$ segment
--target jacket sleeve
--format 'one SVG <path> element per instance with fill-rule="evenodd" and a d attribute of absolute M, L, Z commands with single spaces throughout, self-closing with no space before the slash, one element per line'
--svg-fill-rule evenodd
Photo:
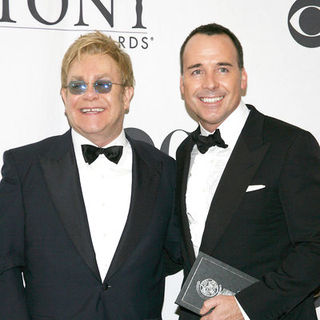
<path fill-rule="evenodd" d="M 172 164 L 169 168 L 168 172 L 166 172 L 167 178 L 168 178 L 172 194 L 172 199 L 170 207 L 171 209 L 170 214 L 170 218 L 167 233 L 164 256 L 165 270 L 166 275 L 170 275 L 176 273 L 182 269 L 181 238 L 181 230 L 178 217 L 175 208 L 175 181 L 176 173 L 175 168 L 175 164 L 173 161 L 169 163 Z"/>
<path fill-rule="evenodd" d="M 4 157 L 4 164 L 2 170 L 2 179 L 0 183 L 0 320 L 26 320 L 30 319 L 28 315 L 25 299 L 24 288 L 22 278 L 22 273 L 24 265 L 24 211 L 21 190 L 21 184 L 18 178 L 17 172 L 15 169 L 13 159 L 10 152 L 5 152 Z"/>
<path fill-rule="evenodd" d="M 164 255 L 165 271 L 166 275 L 171 275 L 176 273 L 181 270 L 183 266 L 181 248 L 181 238 L 180 229 L 177 217 L 175 213 L 173 213 L 170 220 L 167 236 L 165 250 Z"/>
<path fill-rule="evenodd" d="M 292 144 L 288 147 L 286 156 L 279 180 L 279 198 L 286 221 L 288 233 L 291 243 L 290 250 L 276 270 L 264 275 L 262 280 L 238 293 L 236 297 L 250 319 L 276 319 L 299 307 L 303 301 L 309 304 L 315 291 L 319 288 L 320 282 L 320 200 L 320 158 L 319 145 L 311 134 L 301 131 Z"/>

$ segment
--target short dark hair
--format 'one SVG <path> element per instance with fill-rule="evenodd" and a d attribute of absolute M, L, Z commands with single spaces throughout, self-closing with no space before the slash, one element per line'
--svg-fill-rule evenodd
<path fill-rule="evenodd" d="M 224 34 L 228 36 L 232 41 L 237 51 L 238 59 L 238 65 L 240 69 L 242 69 L 244 65 L 243 58 L 243 53 L 242 46 L 239 40 L 238 39 L 230 30 L 223 26 L 215 23 L 209 23 L 211 24 L 202 25 L 198 27 L 192 31 L 191 32 L 185 40 L 181 47 L 180 52 L 180 71 L 182 75 L 183 73 L 183 56 L 187 42 L 195 35 L 198 34 L 205 34 L 210 36 L 213 35 L 220 34 Z"/>

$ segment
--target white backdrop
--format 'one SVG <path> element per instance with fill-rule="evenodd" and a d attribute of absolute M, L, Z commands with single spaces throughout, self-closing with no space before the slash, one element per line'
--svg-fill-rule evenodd
<path fill-rule="evenodd" d="M 249 78 L 248 90 L 244 102 L 254 104 L 260 111 L 310 130 L 320 142 L 319 110 L 320 90 L 319 82 L 320 76 L 320 1 L 290 0 L 240 0 L 221 1 L 217 0 L 164 0 L 160 1 L 134 0 L 0 0 L 0 37 L 1 41 L 0 58 L 1 67 L 0 88 L 1 92 L 0 143 L 0 155 L 7 149 L 39 140 L 48 136 L 62 133 L 68 129 L 59 92 L 60 88 L 60 65 L 64 53 L 73 40 L 81 34 L 97 29 L 103 31 L 122 43 L 132 59 L 136 80 L 135 96 L 125 122 L 125 127 L 134 127 L 146 131 L 158 149 L 167 135 L 175 129 L 193 130 L 196 125 L 187 115 L 179 91 L 179 49 L 184 39 L 191 30 L 201 24 L 215 22 L 225 25 L 237 35 L 243 45 L 245 64 Z M 165 320 L 177 319 L 173 302 L 178 292 L 182 277 L 180 273 L 168 279 L 163 316 Z M 173 155 L 177 145 L 184 136 L 178 133 L 174 138 L 169 152 Z M 290 32 L 289 24 L 300 36 Z M 292 16 L 288 22 L 289 11 Z"/>

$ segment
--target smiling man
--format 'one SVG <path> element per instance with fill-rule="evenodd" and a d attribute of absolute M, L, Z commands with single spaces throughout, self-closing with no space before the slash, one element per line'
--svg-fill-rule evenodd
<path fill-rule="evenodd" d="M 201 310 L 202 320 L 219 320 L 316 319 L 313 297 L 320 284 L 319 266 L 320 262 L 320 158 L 319 145 L 311 134 L 294 126 L 264 115 L 250 105 L 245 105 L 241 98 L 247 88 L 247 74 L 244 68 L 242 46 L 232 31 L 218 24 L 208 24 L 194 29 L 182 45 L 180 53 L 181 69 L 180 90 L 189 114 L 198 122 L 199 127 L 184 140 L 177 151 L 177 207 L 180 212 L 183 228 L 185 272 L 186 276 L 200 250 L 258 279 L 256 283 L 233 296 L 218 296 L 208 299 Z M 181 320 L 200 319 L 197 315 L 181 309 Z"/>
<path fill-rule="evenodd" d="M 64 56 L 61 74 L 61 95 L 65 105 L 65 113 L 72 128 L 63 135 L 49 138 L 40 142 L 5 152 L 0 187 L 0 320 L 37 320 L 44 319 L 67 320 L 160 319 L 163 299 L 165 268 L 164 258 L 178 260 L 180 253 L 179 233 L 173 211 L 175 180 L 175 165 L 172 159 L 146 143 L 133 140 L 126 136 L 123 127 L 124 116 L 128 111 L 134 91 L 134 80 L 130 58 L 112 39 L 98 32 L 83 35 L 73 43 Z M 23 286 L 22 274 L 25 282 Z"/>

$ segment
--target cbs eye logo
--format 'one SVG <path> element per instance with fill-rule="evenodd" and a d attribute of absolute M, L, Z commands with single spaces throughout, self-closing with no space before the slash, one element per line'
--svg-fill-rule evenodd
<path fill-rule="evenodd" d="M 288 19 L 288 26 L 291 34 L 295 41 L 301 45 L 310 48 L 315 48 L 320 46 L 320 0 L 297 0 L 292 6 L 289 12 Z"/>

